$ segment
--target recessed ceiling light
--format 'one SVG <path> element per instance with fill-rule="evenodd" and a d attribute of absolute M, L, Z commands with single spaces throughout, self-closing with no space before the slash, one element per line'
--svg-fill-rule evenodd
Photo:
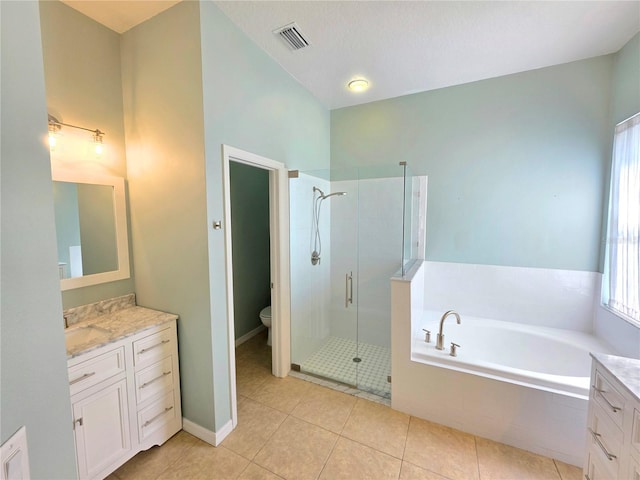
<path fill-rule="evenodd" d="M 359 92 L 363 91 L 367 89 L 369 85 L 369 83 L 366 79 L 358 78 L 360 79 L 355 79 L 349 82 L 348 84 L 348 88 L 353 91 L 358 92 Z"/>

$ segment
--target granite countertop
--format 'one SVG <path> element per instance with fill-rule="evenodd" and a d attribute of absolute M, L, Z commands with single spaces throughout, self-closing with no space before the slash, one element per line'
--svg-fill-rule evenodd
<path fill-rule="evenodd" d="M 637 401 L 640 401 L 640 360 L 636 359 L 598 353 L 592 353 L 591 356 L 597 361 L 610 373 L 618 379 L 631 395 L 633 395 Z"/>
<path fill-rule="evenodd" d="M 72 358 L 107 344 L 115 342 L 149 328 L 178 319 L 178 315 L 159 311 L 137 306 L 129 306 L 129 307 L 77 322 L 65 330 L 65 334 L 73 335 L 74 331 L 83 330 L 91 333 L 85 336 L 81 333 L 76 337 L 67 336 L 67 355 L 68 359 Z"/>

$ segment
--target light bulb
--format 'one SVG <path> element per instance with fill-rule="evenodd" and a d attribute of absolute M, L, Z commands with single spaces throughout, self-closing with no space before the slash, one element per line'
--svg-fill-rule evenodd
<path fill-rule="evenodd" d="M 359 92 L 363 91 L 367 89 L 369 85 L 368 81 L 364 79 L 357 79 L 350 81 L 348 84 L 348 88 L 353 91 L 358 92 Z"/>
<path fill-rule="evenodd" d="M 50 150 L 54 150 L 57 144 L 57 140 L 56 135 L 54 132 L 49 132 L 48 140 L 49 144 Z"/>
<path fill-rule="evenodd" d="M 97 156 L 101 156 L 104 152 L 104 146 L 102 137 L 103 133 L 96 131 L 96 132 L 93 137 L 94 145 L 95 152 Z"/>

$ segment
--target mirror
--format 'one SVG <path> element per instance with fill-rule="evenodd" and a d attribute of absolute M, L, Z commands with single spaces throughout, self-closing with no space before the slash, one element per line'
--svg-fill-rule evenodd
<path fill-rule="evenodd" d="M 53 171 L 53 185 L 56 232 L 58 248 L 58 265 L 62 291 L 128 278 L 130 277 L 124 179 L 119 177 L 89 177 L 70 172 L 57 172 Z"/>

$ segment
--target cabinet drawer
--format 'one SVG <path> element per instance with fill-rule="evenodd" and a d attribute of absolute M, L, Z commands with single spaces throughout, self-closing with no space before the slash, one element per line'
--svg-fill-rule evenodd
<path fill-rule="evenodd" d="M 139 404 L 155 396 L 172 390 L 175 377 L 173 370 L 173 357 L 170 356 L 142 370 L 138 371 L 135 375 L 136 397 L 137 403 Z"/>
<path fill-rule="evenodd" d="M 138 340 L 133 342 L 134 358 L 134 365 L 138 368 L 152 364 L 171 354 L 175 346 L 175 337 L 173 329 L 168 328 Z"/>
<path fill-rule="evenodd" d="M 92 356 L 86 360 L 74 365 L 69 366 L 68 371 L 71 396 L 102 381 L 125 371 L 125 362 L 124 347 L 120 347 L 105 353 Z"/>
<path fill-rule="evenodd" d="M 592 387 L 593 391 L 593 397 L 596 403 L 601 406 L 610 418 L 620 427 L 622 427 L 625 403 L 625 398 L 600 371 L 596 371 L 595 376 L 595 381 Z"/>
<path fill-rule="evenodd" d="M 138 413 L 138 427 L 139 441 L 142 443 L 148 437 L 174 420 L 177 414 L 175 406 L 174 392 L 172 391 L 139 412 Z"/>
<path fill-rule="evenodd" d="M 610 478 L 617 478 L 620 466 L 622 450 L 623 450 L 623 433 L 611 420 L 604 410 L 596 404 L 594 404 L 592 410 L 587 432 L 590 457 L 597 459 L 597 463 L 610 472 Z"/>

